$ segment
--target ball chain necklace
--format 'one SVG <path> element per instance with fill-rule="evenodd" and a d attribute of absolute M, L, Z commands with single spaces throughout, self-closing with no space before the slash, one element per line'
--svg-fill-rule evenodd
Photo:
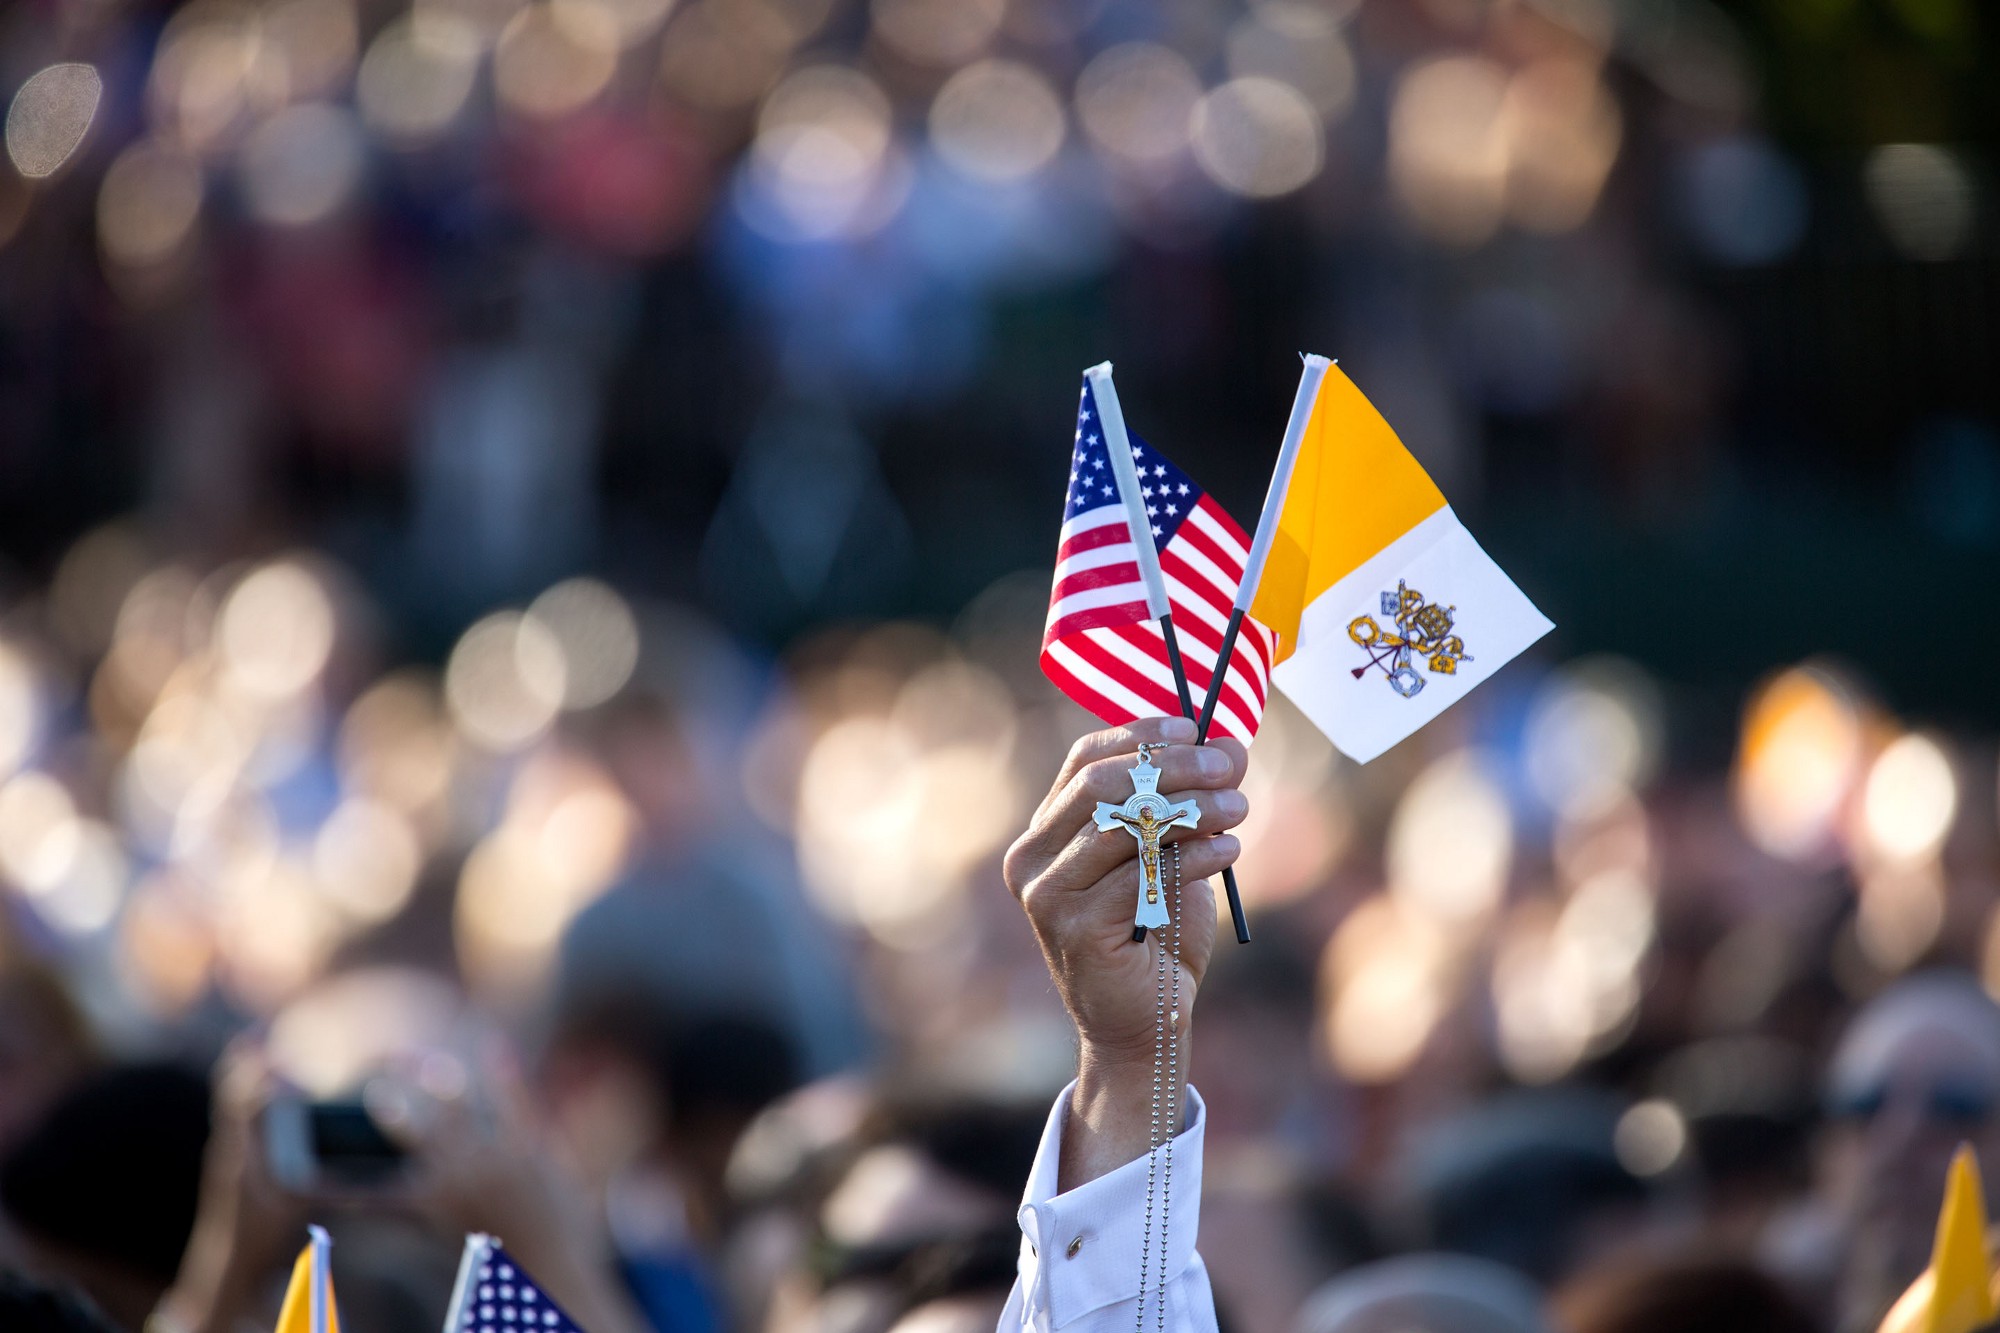
<path fill-rule="evenodd" d="M 1176 842 L 1161 850 L 1171 879 L 1172 906 L 1166 929 L 1153 934 L 1156 956 L 1156 1007 L 1147 1191 L 1141 1242 L 1141 1267 L 1136 1316 L 1136 1333 L 1145 1333 L 1148 1280 L 1153 1277 L 1152 1236 L 1156 1198 L 1159 1214 L 1157 1278 L 1153 1281 L 1157 1328 L 1164 1333 L 1166 1323 L 1173 1143 L 1178 1131 L 1182 1077 L 1180 1063 L 1182 874 L 1180 845 Z"/>
<path fill-rule="evenodd" d="M 1166 833 L 1173 827 L 1196 828 L 1200 820 L 1200 805 L 1192 798 L 1174 802 L 1158 791 L 1162 771 L 1152 762 L 1152 753 L 1167 746 L 1150 742 L 1138 746 L 1138 764 L 1128 771 L 1135 790 L 1123 804 L 1097 803 L 1094 822 L 1101 831 L 1123 828 L 1138 844 L 1140 876 L 1133 941 L 1144 941 L 1151 929 L 1156 959 L 1156 1007 L 1147 1191 L 1141 1242 L 1141 1267 L 1137 1305 L 1137 1333 L 1145 1333 L 1147 1285 L 1153 1285 L 1158 1330 L 1164 1333 L 1166 1323 L 1169 1217 L 1174 1139 L 1178 1131 L 1182 1074 L 1180 1062 L 1182 865 L 1180 844 L 1164 842 Z M 1157 1265 L 1153 1260 L 1153 1222 L 1156 1203 L 1160 1215 Z"/>

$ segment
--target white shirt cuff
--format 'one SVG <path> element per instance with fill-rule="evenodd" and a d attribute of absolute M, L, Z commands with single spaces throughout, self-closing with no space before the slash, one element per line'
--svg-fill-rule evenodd
<path fill-rule="evenodd" d="M 1137 1298 L 1140 1284 L 1142 1234 L 1147 1214 L 1148 1156 L 1142 1156 L 1067 1193 L 1057 1194 L 1060 1149 L 1070 1111 L 1073 1082 L 1058 1096 L 1045 1129 L 1017 1217 L 1023 1236 L 1019 1273 L 1028 1304 L 1047 1311 L 1050 1328 L 1059 1329 L 1096 1309 Z M 1180 1279 L 1196 1252 L 1206 1108 L 1192 1086 L 1186 1087 L 1186 1126 L 1177 1138 L 1153 1152 L 1157 1181 L 1166 1179 L 1171 1148 L 1171 1187 L 1164 1208 L 1156 1185 L 1147 1276 L 1149 1291 L 1160 1281 L 1160 1246 L 1166 1249 L 1165 1282 L 1170 1287 Z"/>

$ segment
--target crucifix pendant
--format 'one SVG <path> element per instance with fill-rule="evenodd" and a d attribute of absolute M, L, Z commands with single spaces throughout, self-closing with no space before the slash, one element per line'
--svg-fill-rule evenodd
<path fill-rule="evenodd" d="M 1170 919 L 1164 899 L 1161 857 L 1161 837 L 1171 827 L 1196 828 L 1201 812 L 1193 798 L 1174 803 L 1157 791 L 1161 771 L 1149 761 L 1151 750 L 1164 747 L 1149 743 L 1140 745 L 1139 763 L 1129 770 L 1135 793 L 1121 805 L 1098 802 L 1094 819 L 1099 830 L 1107 831 L 1122 826 L 1139 844 L 1141 879 L 1135 922 L 1136 927 L 1153 928 L 1167 926 Z"/>

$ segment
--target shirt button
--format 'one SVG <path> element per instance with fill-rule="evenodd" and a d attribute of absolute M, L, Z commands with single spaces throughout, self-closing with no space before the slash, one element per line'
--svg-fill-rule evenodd
<path fill-rule="evenodd" d="M 1068 1245 L 1066 1251 L 1066 1257 L 1073 1259 L 1077 1256 L 1083 1246 L 1084 1240 L 1083 1236 L 1077 1235 Z"/>

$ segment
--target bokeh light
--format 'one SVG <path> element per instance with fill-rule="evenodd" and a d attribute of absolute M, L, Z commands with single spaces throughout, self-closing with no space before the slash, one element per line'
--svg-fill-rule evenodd
<path fill-rule="evenodd" d="M 335 639 L 335 609 L 324 585 L 305 565 L 293 559 L 261 566 L 243 578 L 227 595 L 217 621 L 216 646 L 231 682 L 254 695 L 265 698 L 285 698 L 310 686 L 327 664 Z"/>
<path fill-rule="evenodd" d="M 389 23 L 372 41 L 356 77 L 356 104 L 366 123 L 398 144 L 422 144 L 446 132 L 464 110 L 474 86 L 481 53 L 477 30 L 464 21 L 448 16 L 418 16 Z"/>
<path fill-rule="evenodd" d="M 562 650 L 564 662 L 564 707 L 570 709 L 589 708 L 613 698 L 631 677 L 639 659 L 639 631 L 632 610 L 618 593 L 597 579 L 578 578 L 551 586 L 529 606 L 527 617 L 545 629 Z"/>
<path fill-rule="evenodd" d="M 622 34 L 618 24 L 605 9 L 588 5 L 573 5 L 560 10 L 541 0 L 522 9 L 502 31 L 492 59 L 495 91 L 503 106 L 534 119 L 552 119 L 580 110 L 603 93 L 616 69 Z"/>
<path fill-rule="evenodd" d="M 958 918 L 971 870 L 1006 844 L 1021 814 L 1021 799 L 1009 761 L 1014 716 L 1004 686 L 979 668 L 948 659 L 916 673 L 899 687 L 887 716 L 861 714 L 835 721 L 812 741 L 799 771 L 795 821 L 801 863 L 813 896 L 837 920 L 854 923 L 891 948 L 918 948 L 933 944 Z"/>
<path fill-rule="evenodd" d="M 1809 213 L 1809 196 L 1799 167 L 1765 139 L 1746 137 L 1728 137 L 1700 146 L 1685 166 L 1682 205 L 1691 234 L 1705 252 L 1726 264 L 1745 266 L 1772 263 L 1793 251 L 1804 233 Z"/>
<path fill-rule="evenodd" d="M 172 872 L 156 871 L 143 877 L 134 886 L 119 920 L 116 956 L 122 971 L 143 1007 L 158 1019 L 171 1020 L 182 1016 L 200 1000 L 210 984 L 215 957 L 214 943 L 207 912 L 196 887 Z"/>
<path fill-rule="evenodd" d="M 150 140 L 142 140 L 125 149 L 110 166 L 100 187 L 97 216 L 98 240 L 107 261 L 116 266 L 141 270 L 162 264 L 186 250 L 195 230 L 203 202 L 204 184 L 199 164 L 181 152 Z"/>
<path fill-rule="evenodd" d="M 885 43 L 905 58 L 925 64 L 951 68 L 977 57 L 997 33 L 1006 10 L 1005 0 L 872 0 L 869 8 L 875 31 Z"/>
<path fill-rule="evenodd" d="M 0 781 L 10 777 L 33 757 L 41 737 L 45 704 L 41 673 L 33 661 L 21 648 L 0 638 Z"/>
<path fill-rule="evenodd" d="M 1233 78 L 1260 77 L 1275 80 L 1299 91 L 1323 118 L 1338 119 L 1356 98 L 1356 73 L 1354 61 L 1336 17 L 1320 4 L 1274 0 L 1257 6 L 1230 30 L 1226 48 L 1227 69 Z"/>
<path fill-rule="evenodd" d="M 1955 257 L 1969 240 L 1976 214 L 1973 184 L 1967 169 L 1952 151 L 1936 145 L 1903 143 L 1884 146 L 1870 153 L 1862 175 L 1869 201 L 1894 246 L 1913 259 L 1939 261 Z"/>
<path fill-rule="evenodd" d="M 1616 660 L 1602 659 L 1571 664 L 1551 677 L 1538 694 L 1527 722 L 1524 738 L 1524 768 L 1539 797 L 1567 819 L 1587 820 L 1606 813 L 1630 793 L 1644 788 L 1659 766 L 1663 727 L 1657 691 L 1636 667 Z"/>
<path fill-rule="evenodd" d="M 308 104 L 287 108 L 259 124 L 244 140 L 240 162 L 245 197 L 253 214 L 267 222 L 291 227 L 325 220 L 348 199 L 359 184 L 364 163 L 364 141 L 351 112 L 326 104 Z"/>
<path fill-rule="evenodd" d="M 659 30 L 673 8 L 675 0 L 549 0 L 556 18 L 567 27 L 592 32 L 608 29 L 620 47 L 629 47 L 651 36 Z"/>
<path fill-rule="evenodd" d="M 931 134 L 940 154 L 955 167 L 974 178 L 1005 183 L 1023 178 L 1042 168 L 1060 148 L 1065 134 L 1064 111 L 1048 81 L 1030 66 L 1006 60 L 984 60 L 955 74 L 940 90 L 930 112 Z"/>
<path fill-rule="evenodd" d="M 1818 668 L 1800 667 L 1784 671 L 1753 694 L 1747 709 L 1740 739 L 1733 785 L 1738 814 L 1751 838 L 1767 851 L 1793 858 L 1809 858 L 1826 845 L 1839 812 L 1857 778 L 1862 756 L 1862 729 L 1858 709 L 1847 689 L 1832 675 Z"/>
<path fill-rule="evenodd" d="M 1618 154 L 1623 125 L 1617 103 L 1592 64 L 1570 59 L 1547 59 L 1528 66 L 1510 79 L 1500 112 L 1509 151 L 1507 214 L 1518 225 L 1534 232 L 1561 233 L 1581 225 L 1592 212 Z"/>
<path fill-rule="evenodd" d="M 762 40 L 755 28 L 731 21 L 727 0 L 696 0 L 675 17 L 661 46 L 661 77 L 664 88 L 675 97 L 700 109 L 725 110 L 748 106 L 767 93 L 783 70 L 790 49 L 788 40 Z"/>
<path fill-rule="evenodd" d="M 1449 996 L 1449 953 L 1443 937 L 1434 927 L 1385 896 L 1365 900 L 1348 915 L 1329 942 L 1322 960 L 1320 985 L 1324 1003 L 1323 1038 L 1331 1062 L 1344 1076 L 1360 1083 L 1382 1083 L 1403 1075 L 1417 1058 L 1442 1015 Z"/>
<path fill-rule="evenodd" d="M 220 0 L 208 0 L 182 8 L 165 26 L 149 77 L 148 108 L 161 135 L 185 150 L 203 154 L 239 132 L 254 108 L 268 108 L 281 102 L 289 93 L 281 56 L 261 43 L 254 10 Z"/>
<path fill-rule="evenodd" d="M 353 791 L 375 797 L 411 818 L 423 819 L 437 811 L 450 786 L 457 746 L 444 699 L 435 682 L 425 674 L 407 670 L 389 675 L 369 688 L 350 706 L 341 728 L 338 756 L 342 779 Z"/>
<path fill-rule="evenodd" d="M 1864 957 L 1883 975 L 1894 976 L 1917 962 L 1937 939 L 1945 921 L 1946 900 L 1944 880 L 1936 865 L 1918 864 L 1866 868 L 1859 877 L 1859 898 L 1854 925 L 1856 938 Z"/>
<path fill-rule="evenodd" d="M 1950 759 L 1934 738 L 1910 733 L 1891 742 L 1872 762 L 1863 787 L 1860 808 L 1861 833 L 1867 850 L 1888 861 L 1903 863 L 1919 861 L 1936 854 L 1949 832 L 1958 807 L 1958 784 Z"/>
<path fill-rule="evenodd" d="M 466 860 L 459 884 L 455 912 L 455 935 L 460 962 L 478 992 L 500 1004 L 515 1004 L 532 998 L 545 981 L 561 931 L 602 886 L 579 876 L 552 856 L 534 830 L 509 822 L 480 841 Z"/>
<path fill-rule="evenodd" d="M 468 34 L 484 49 L 494 46 L 507 27 L 524 8 L 530 0 L 413 0 L 410 18 L 424 29 L 435 23 Z"/>
<path fill-rule="evenodd" d="M 1496 63 L 1476 56 L 1450 56 L 1419 63 L 1404 74 L 1394 94 L 1389 123 L 1389 182 L 1409 220 L 1426 236 L 1449 245 L 1472 247 L 1492 236 L 1504 215 L 1509 170 L 1508 131 L 1502 112 L 1509 91 L 1506 74 Z"/>
<path fill-rule="evenodd" d="M 422 848 L 406 817 L 388 804 L 363 798 L 350 798 L 339 805 L 320 828 L 312 848 L 312 872 L 319 889 L 335 907 L 361 923 L 375 923 L 390 919 L 409 901 L 421 866 Z"/>
<path fill-rule="evenodd" d="M 1447 926 L 1465 926 L 1481 920 L 1495 909 L 1505 888 L 1513 851 L 1512 820 L 1504 796 L 1473 752 L 1460 752 L 1433 761 L 1406 790 L 1388 831 L 1385 858 L 1391 894 L 1402 908 Z"/>
<path fill-rule="evenodd" d="M 260 16 L 259 33 L 263 47 L 283 60 L 286 93 L 295 100 L 327 99 L 340 93 L 354 66 L 358 43 L 358 18 L 353 0 L 277 0 L 264 8 Z"/>
<path fill-rule="evenodd" d="M 1555 936 L 1555 915 L 1547 901 L 1520 903 L 1503 921 L 1494 951 L 1490 981 L 1498 1051 L 1503 1068 L 1515 1079 L 1528 1084 L 1550 1083 L 1566 1075 L 1583 1057 L 1591 1040 L 1592 1020 L 1585 999 L 1586 978 L 1573 951 L 1560 946 Z"/>
<path fill-rule="evenodd" d="M 1664 1099 L 1652 1098 L 1634 1104 L 1622 1114 L 1614 1130 L 1614 1149 L 1621 1164 L 1629 1171 L 1642 1178 L 1660 1175 L 1679 1163 L 1688 1144 L 1689 1132 L 1685 1117 L 1673 1103 Z"/>
<path fill-rule="evenodd" d="M 1135 42 L 1110 47 L 1093 58 L 1078 77 L 1076 96 L 1079 120 L 1090 141 L 1112 160 L 1145 167 L 1172 160 L 1188 147 L 1191 118 L 1204 90 L 1190 63 L 1174 49 L 1153 43 Z"/>
<path fill-rule="evenodd" d="M 1323 164 L 1324 146 L 1320 118 L 1305 96 L 1289 84 L 1261 76 L 1233 79 L 1208 93 L 1197 104 L 1191 116 L 1191 137 L 1196 159 L 1210 178 L 1227 191 L 1253 198 L 1271 198 L 1298 190 L 1317 176 Z"/>
<path fill-rule="evenodd" d="M 886 219 L 881 190 L 892 143 L 889 100 L 876 83 L 859 71 L 832 65 L 811 65 L 790 74 L 763 100 L 752 150 L 750 182 L 760 201 L 774 213 L 771 230 L 809 240 L 868 231 Z"/>
<path fill-rule="evenodd" d="M 412 970 L 379 967 L 357 969 L 314 986 L 287 1004 L 271 1019 L 267 1049 L 275 1073 L 311 1097 L 328 1098 L 352 1096 L 368 1076 L 406 1070 L 423 1082 L 442 1074 L 448 1087 L 454 1083 L 450 1067 L 459 1064 L 449 1047 L 463 1040 L 463 1002 L 447 982 Z M 425 1066 L 444 1065 L 436 1074 Z M 455 1083 L 464 1083 L 461 1065 Z"/>
<path fill-rule="evenodd" d="M 102 81 L 96 70 L 88 64 L 69 63 L 50 66 L 35 74 L 19 88 L 9 108 L 5 125 L 5 139 L 9 157 L 22 177 L 41 178 L 54 174 L 75 152 L 94 120 L 102 92 Z"/>
<path fill-rule="evenodd" d="M 33 770 L 18 774 L 0 787 L 0 866 L 14 885 L 33 896 L 51 894 L 72 870 L 79 855 L 81 828 L 72 798 L 63 785 L 45 773 Z"/>
<path fill-rule="evenodd" d="M 491 751 L 510 751 L 524 746 L 548 729 L 564 700 L 567 684 L 563 647 L 541 622 L 510 611 L 490 615 L 469 628 L 454 648 L 445 671 L 445 695 L 456 723 L 468 738 Z"/>

